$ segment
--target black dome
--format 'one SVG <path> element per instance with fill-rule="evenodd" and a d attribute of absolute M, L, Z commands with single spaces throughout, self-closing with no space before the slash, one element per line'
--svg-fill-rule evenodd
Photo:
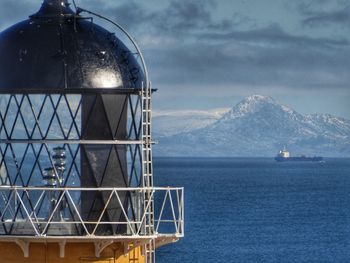
<path fill-rule="evenodd" d="M 15 25 L 0 33 L 0 90 L 24 90 L 28 91 L 45 89 L 46 90 L 88 88 L 140 88 L 143 77 L 142 71 L 134 56 L 130 51 L 116 36 L 105 29 L 95 24 L 91 20 L 75 15 L 65 0 L 45 0 L 39 12 L 28 19 Z"/>

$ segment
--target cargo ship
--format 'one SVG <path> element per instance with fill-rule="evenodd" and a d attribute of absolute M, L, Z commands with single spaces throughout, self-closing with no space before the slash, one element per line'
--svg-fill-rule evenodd
<path fill-rule="evenodd" d="M 288 161 L 296 162 L 294 161 L 303 162 L 319 162 L 323 161 L 323 157 L 318 156 L 310 157 L 302 155 L 303 156 L 293 157 L 291 156 L 289 151 L 285 149 L 282 150 L 281 149 L 275 158 L 275 160 L 278 162 L 290 162 Z"/>

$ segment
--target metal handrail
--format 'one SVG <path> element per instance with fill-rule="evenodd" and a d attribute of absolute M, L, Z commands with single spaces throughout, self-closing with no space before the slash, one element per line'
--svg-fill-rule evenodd
<path fill-rule="evenodd" d="M 0 230 L 0 237 L 13 236 L 21 236 L 21 231 L 23 231 L 23 236 L 30 237 L 49 237 L 66 236 L 58 233 L 52 233 L 47 229 L 62 227 L 66 226 L 67 229 L 72 226 L 79 227 L 83 233 L 69 234 L 69 238 L 76 237 L 94 237 L 99 236 L 104 237 L 108 236 L 116 238 L 117 237 L 127 236 L 131 238 L 136 238 L 140 236 L 145 236 L 148 234 L 142 232 L 142 227 L 145 223 L 146 211 L 141 210 L 137 218 L 133 218 L 128 212 L 130 207 L 126 208 L 119 196 L 126 193 L 136 194 L 135 198 L 142 202 L 147 202 L 150 200 L 142 200 L 144 192 L 150 191 L 154 194 L 148 198 L 152 198 L 155 196 L 162 208 L 155 211 L 155 222 L 156 226 L 154 236 L 169 235 L 180 237 L 184 237 L 184 188 L 180 187 L 119 188 L 93 188 L 71 187 L 61 187 L 57 188 L 41 187 L 0 186 L 0 193 L 2 193 L 2 197 L 0 201 L 0 226 L 6 227 L 10 225 L 16 232 L 10 233 Z M 74 196 L 76 192 L 85 192 L 87 191 L 104 192 L 109 194 L 108 200 L 98 216 L 98 220 L 84 220 L 79 209 L 79 203 L 75 203 Z M 125 221 L 109 221 L 103 218 L 105 211 L 111 203 L 112 197 L 117 197 L 117 205 L 121 210 L 125 218 Z M 37 204 L 42 202 L 46 194 L 52 192 L 56 193 L 59 197 L 52 211 L 47 210 L 44 217 L 36 210 Z M 116 234 L 101 234 L 97 232 L 98 226 L 111 226 L 122 225 L 126 225 L 127 229 L 126 233 Z M 66 199 L 74 213 L 75 217 L 64 217 L 59 219 L 55 218 L 55 215 L 63 203 L 63 199 Z M 23 212 L 22 217 L 13 217 L 13 212 L 10 217 L 8 211 L 11 209 L 16 211 L 19 207 Z M 38 196 L 32 200 L 35 205 L 31 205 L 25 200 L 34 193 Z M 171 212 L 167 214 L 164 211 L 165 207 Z M 27 192 L 26 199 L 22 194 Z M 168 231 L 170 225 L 171 232 Z"/>

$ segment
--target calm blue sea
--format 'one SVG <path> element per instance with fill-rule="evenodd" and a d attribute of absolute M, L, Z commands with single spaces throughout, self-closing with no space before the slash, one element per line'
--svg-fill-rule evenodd
<path fill-rule="evenodd" d="M 325 163 L 277 163 L 271 159 L 259 158 L 155 158 L 155 184 L 165 186 L 184 186 L 186 201 L 185 205 L 186 235 L 184 239 L 175 244 L 163 247 L 157 251 L 157 263 L 179 262 L 183 263 L 204 262 L 284 262 L 350 262 L 350 159 L 326 159 Z"/>

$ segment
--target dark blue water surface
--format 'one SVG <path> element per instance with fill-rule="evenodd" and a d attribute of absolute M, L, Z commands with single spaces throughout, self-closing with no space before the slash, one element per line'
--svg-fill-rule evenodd
<path fill-rule="evenodd" d="M 182 262 L 255 262 L 350 262 L 350 159 L 326 159 L 324 163 L 276 163 L 272 159 L 220 158 L 155 158 L 155 184 L 163 186 L 185 186 L 185 221 L 186 229 L 185 238 L 177 243 L 160 248 L 157 252 L 157 263 Z"/>

